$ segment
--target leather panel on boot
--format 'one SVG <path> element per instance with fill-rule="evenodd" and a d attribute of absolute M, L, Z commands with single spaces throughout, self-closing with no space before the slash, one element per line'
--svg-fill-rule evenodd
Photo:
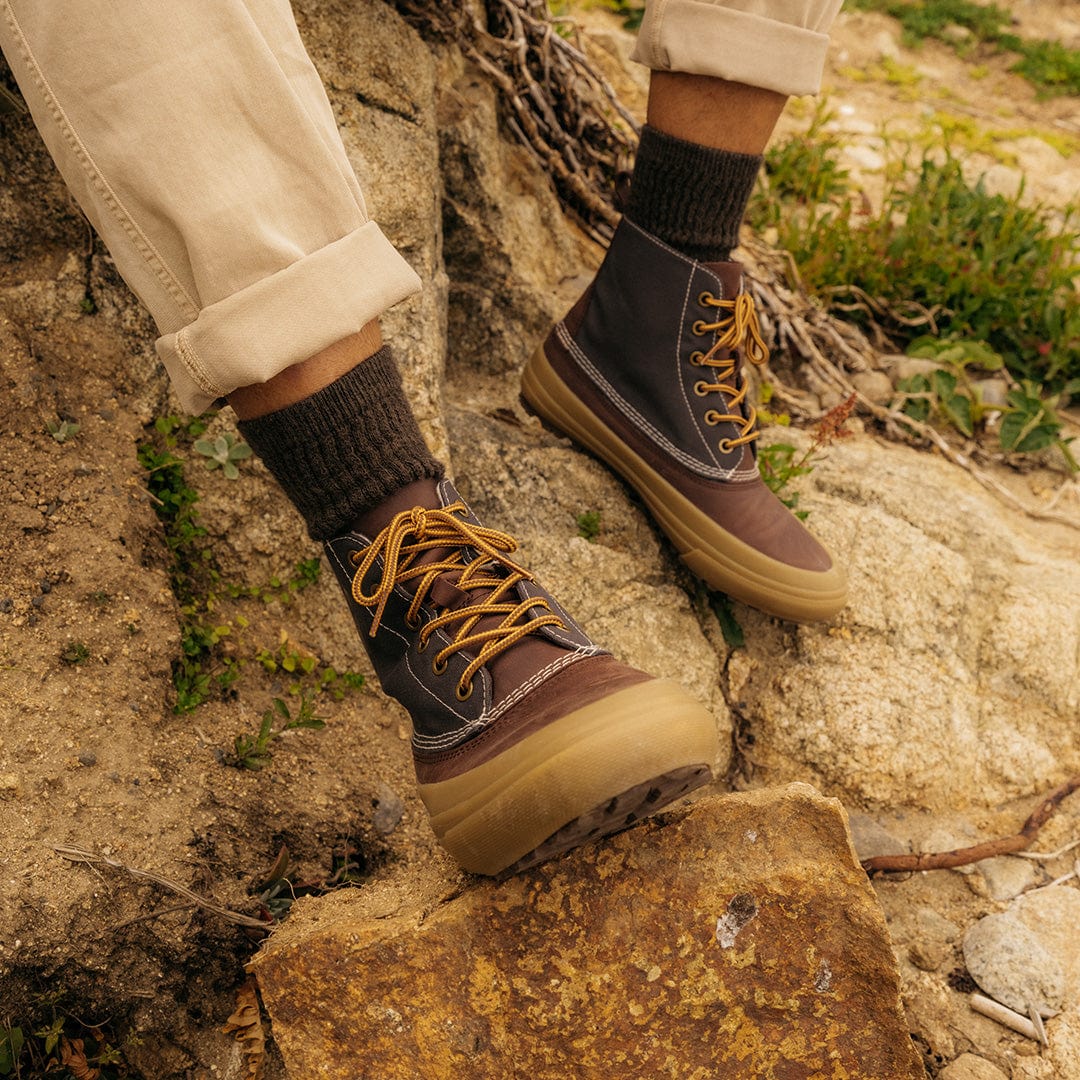
<path fill-rule="evenodd" d="M 448 750 L 414 748 L 414 759 L 418 783 L 425 784 L 439 782 L 461 774 L 494 757 L 508 747 L 520 741 L 553 721 L 626 688 L 652 681 L 651 676 L 621 664 L 607 653 L 582 659 L 553 675 L 536 688 L 521 696 L 473 738 Z"/>
<path fill-rule="evenodd" d="M 553 335 L 546 344 L 545 353 L 559 377 L 587 408 L 655 471 L 724 529 L 748 545 L 785 564 L 810 571 L 828 571 L 833 565 L 828 552 L 761 480 L 749 449 L 741 447 L 744 479 L 729 481 L 712 480 L 681 466 L 666 455 L 616 408 L 583 373 L 557 336 Z"/>

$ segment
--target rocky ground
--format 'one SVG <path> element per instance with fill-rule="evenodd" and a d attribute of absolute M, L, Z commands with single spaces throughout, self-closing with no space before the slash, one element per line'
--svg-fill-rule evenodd
<path fill-rule="evenodd" d="M 199 905 L 146 917 L 182 902 L 164 888 L 109 865 L 81 866 L 54 849 L 72 846 L 182 885 L 226 908 L 256 916 L 275 858 L 287 846 L 292 884 L 315 893 L 355 880 L 366 895 L 430 905 L 466 884 L 432 840 L 411 784 L 407 718 L 369 682 L 355 686 L 368 667 L 330 577 L 296 570 L 318 554 L 258 463 L 244 462 L 236 482 L 208 469 L 183 435 L 177 445 L 216 576 L 202 575 L 200 624 L 227 629 L 209 674 L 240 673 L 195 710 L 178 715 L 170 671 L 191 631 L 169 579 L 173 565 L 137 449 L 162 438 L 153 422 L 179 412 L 153 354 L 153 330 L 65 193 L 25 117 L 0 113 L 0 505 L 0 1026 L 63 1023 L 70 1038 L 94 1031 L 121 1047 L 134 1077 L 245 1076 L 241 1045 L 220 1031 L 257 940 Z M 380 222 L 425 279 L 426 291 L 386 319 L 427 434 L 482 517 L 517 533 L 533 566 L 595 636 L 622 658 L 681 680 L 713 709 L 724 736 L 727 782 L 756 788 L 802 779 L 846 803 L 860 851 L 943 849 L 1015 832 L 1042 793 L 1080 769 L 1080 504 L 1066 492 L 1047 521 L 1016 511 L 939 456 L 885 442 L 873 428 L 836 447 L 800 488 L 810 524 L 851 566 L 852 604 L 828 627 L 795 627 L 734 605 L 746 645 L 727 645 L 712 608 L 626 489 L 602 467 L 530 418 L 517 403 L 517 374 L 536 338 L 573 298 L 600 253 L 568 223 L 529 157 L 499 136 L 493 91 L 453 50 L 432 54 L 387 6 L 303 0 L 300 25 L 329 88 L 355 166 Z M 910 1028 L 930 1072 L 954 1080 L 1080 1076 L 1080 956 L 1069 936 L 1080 902 L 1076 879 L 1032 892 L 1073 870 L 1075 851 L 1041 860 L 1006 857 L 970 869 L 875 880 L 899 963 Z M 885 120 L 919 134 L 943 111 L 967 118 L 988 136 L 970 149 L 969 164 L 1008 191 L 1025 175 L 1028 193 L 1059 204 L 1077 190 L 1075 100 L 1042 100 L 998 58 L 962 61 L 943 45 L 907 50 L 891 19 L 853 12 L 840 18 L 827 82 L 852 169 L 873 198 Z M 236 736 L 255 732 L 275 696 L 297 709 L 305 691 L 327 727 L 284 733 L 261 772 L 229 765 Z M 1048 1048 L 970 1011 L 970 971 L 992 995 L 1046 996 Z M 640 76 L 623 65 L 629 42 L 618 21 L 595 9 L 580 13 L 596 55 L 632 107 L 643 102 Z M 994 477 L 1033 508 L 1046 507 L 1065 480 L 1050 458 L 1018 469 L 996 464 Z M 1077 43 L 1078 4 L 1016 3 L 1021 31 Z M 1035 846 L 1052 853 L 1080 836 L 1078 795 L 1053 817 Z M 970 927 L 999 914 L 997 944 L 964 947 Z M 579 515 L 599 513 L 595 543 L 579 536 Z M 805 129 L 808 111 L 795 105 L 784 131 Z M 211 437 L 231 430 L 225 413 L 210 421 Z M 267 1077 L 284 1075 L 271 1043 Z M 1030 957 L 1046 956 L 1033 983 Z"/>

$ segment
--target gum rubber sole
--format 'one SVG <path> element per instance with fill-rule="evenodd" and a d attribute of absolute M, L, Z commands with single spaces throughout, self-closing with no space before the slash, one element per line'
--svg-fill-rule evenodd
<path fill-rule="evenodd" d="M 418 786 L 438 840 L 465 870 L 488 875 L 505 875 L 561 853 L 593 837 L 617 831 L 708 780 L 719 750 L 715 720 L 677 684 L 664 679 L 633 685 L 576 710 L 536 730 L 500 754 L 450 779 Z"/>
<path fill-rule="evenodd" d="M 704 764 L 684 767 L 638 785 L 616 796 L 564 826 L 543 843 L 497 875 L 500 880 L 531 868 L 588 842 L 623 831 L 711 780 L 711 770 Z"/>
<path fill-rule="evenodd" d="M 544 420 L 587 448 L 613 468 L 637 491 L 690 570 L 709 585 L 770 614 L 797 621 L 828 620 L 842 609 L 847 599 L 846 575 L 835 562 L 829 571 L 818 572 L 790 566 L 758 551 L 721 527 L 668 482 L 613 432 L 566 386 L 552 366 L 540 344 L 526 366 L 522 381 L 522 394 L 529 406 Z"/>

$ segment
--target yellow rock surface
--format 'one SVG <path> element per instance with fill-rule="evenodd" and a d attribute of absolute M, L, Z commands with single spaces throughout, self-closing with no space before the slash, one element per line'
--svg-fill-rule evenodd
<path fill-rule="evenodd" d="M 668 1077 L 678 1080 L 849 1080 L 923 1078 L 898 1002 L 898 977 L 881 910 L 852 851 L 840 805 L 799 784 L 780 789 L 707 799 L 503 883 L 481 882 L 429 913 L 351 920 L 340 902 L 333 920 L 318 917 L 318 903 L 305 903 L 252 964 L 288 1069 L 299 1080 L 460 1080 Z"/>

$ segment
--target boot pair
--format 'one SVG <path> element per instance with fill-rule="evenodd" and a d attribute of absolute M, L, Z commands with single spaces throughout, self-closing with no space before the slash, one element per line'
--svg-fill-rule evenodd
<path fill-rule="evenodd" d="M 494 876 L 516 872 L 594 837 L 617 831 L 708 780 L 718 751 L 715 721 L 675 683 L 636 672 L 596 646 L 567 613 L 513 558 L 514 540 L 479 523 L 447 480 L 383 506 L 379 526 L 330 540 L 325 548 L 384 689 L 410 711 L 418 785 L 438 840 L 465 869 Z M 755 463 L 757 426 L 741 365 L 768 357 L 738 263 L 698 263 L 624 219 L 594 282 L 527 363 L 523 396 L 540 417 L 601 457 L 635 489 L 690 569 L 709 585 L 782 618 L 826 620 L 844 606 L 846 577 L 828 553 L 762 483 Z"/>

